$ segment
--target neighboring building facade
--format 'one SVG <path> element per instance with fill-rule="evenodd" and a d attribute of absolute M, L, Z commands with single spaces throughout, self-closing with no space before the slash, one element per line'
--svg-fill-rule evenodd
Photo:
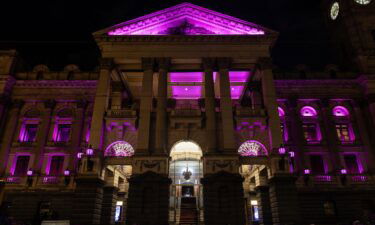
<path fill-rule="evenodd" d="M 15 71 L 18 57 L 15 51 L 0 51 L 0 90 L 1 146 L 0 150 L 1 198 L 3 204 L 8 205 L 11 217 L 19 221 L 37 221 L 43 219 L 68 219 L 73 224 L 215 224 L 328 224 L 349 223 L 355 220 L 370 221 L 375 212 L 375 13 L 375 2 L 368 0 L 340 0 L 326 5 L 329 24 L 340 23 L 340 29 L 346 31 L 340 38 L 351 52 L 340 56 L 346 64 L 359 69 L 360 73 L 340 71 L 333 64 L 320 73 L 310 73 L 301 66 L 296 73 L 281 73 L 273 69 L 269 52 L 279 33 L 260 26 L 187 3 L 182 4 L 93 33 L 102 54 L 101 64 L 97 71 L 84 72 L 74 65 L 67 65 L 63 71 L 50 71 L 46 65 L 38 65 L 31 71 Z M 357 21 L 357 31 L 353 31 L 351 21 Z"/>

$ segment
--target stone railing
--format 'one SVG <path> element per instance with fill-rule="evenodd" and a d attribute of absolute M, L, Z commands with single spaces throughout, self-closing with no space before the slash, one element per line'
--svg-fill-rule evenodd
<path fill-rule="evenodd" d="M 112 118 L 129 118 L 134 117 L 136 116 L 136 112 L 135 110 L 127 109 L 109 109 L 111 110 L 107 110 L 106 116 Z"/>
<path fill-rule="evenodd" d="M 180 117 L 197 117 L 201 116 L 201 110 L 199 109 L 176 109 L 171 111 L 171 116 Z"/>

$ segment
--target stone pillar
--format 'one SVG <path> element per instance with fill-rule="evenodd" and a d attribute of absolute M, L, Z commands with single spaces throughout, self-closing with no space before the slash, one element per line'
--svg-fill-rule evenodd
<path fill-rule="evenodd" d="M 104 127 L 104 123 L 103 118 L 107 109 L 108 105 L 109 97 L 110 93 L 111 69 L 113 65 L 112 59 L 108 58 L 103 58 L 101 61 L 101 66 L 100 70 L 99 79 L 97 85 L 92 117 L 90 133 L 90 140 L 89 144 L 91 144 L 93 149 L 97 150 L 101 147 L 103 135 Z"/>
<path fill-rule="evenodd" d="M 235 151 L 236 145 L 234 137 L 234 127 L 233 114 L 230 87 L 229 73 L 229 69 L 231 65 L 231 58 L 218 58 L 219 72 L 219 76 L 217 77 L 220 81 L 220 101 L 221 115 L 223 135 L 223 151 L 227 152 L 231 152 Z"/>
<path fill-rule="evenodd" d="M 103 189 L 104 181 L 98 178 L 97 179 L 81 177 L 77 177 L 75 181 L 76 181 L 76 187 L 73 199 L 74 202 L 72 211 L 71 224 L 73 225 L 100 224 L 101 220 L 101 216 L 103 199 Z"/>
<path fill-rule="evenodd" d="M 341 164 L 340 156 L 338 152 L 338 147 L 337 143 L 338 139 L 336 135 L 335 125 L 333 121 L 332 120 L 332 112 L 330 108 L 329 101 L 328 99 L 323 99 L 321 102 L 321 108 L 323 124 L 324 134 L 322 135 L 323 139 L 324 140 L 325 140 L 329 149 L 329 153 L 331 157 L 331 163 L 332 169 L 334 172 L 338 172 L 343 167 Z"/>
<path fill-rule="evenodd" d="M 293 225 L 297 225 L 302 224 L 299 215 L 298 194 L 295 182 L 296 178 L 287 174 L 279 175 L 269 178 L 269 192 L 271 208 L 273 225 L 286 225 L 284 224 Z"/>
<path fill-rule="evenodd" d="M 159 71 L 158 82 L 157 105 L 156 123 L 155 144 L 155 151 L 161 154 L 165 154 L 167 151 L 166 146 L 167 148 L 167 89 L 168 71 L 170 64 L 170 58 L 158 58 L 157 60 Z"/>
<path fill-rule="evenodd" d="M 42 113 L 40 126 L 38 129 L 38 134 L 36 140 L 37 146 L 35 152 L 35 158 L 33 168 L 34 170 L 42 173 L 41 169 L 43 164 L 43 154 L 51 129 L 50 130 L 52 117 L 53 110 L 56 104 L 55 100 L 50 99 L 45 101 L 44 102 L 44 109 Z"/>
<path fill-rule="evenodd" d="M 153 83 L 154 63 L 154 59 L 150 58 L 142 58 L 142 65 L 144 72 L 142 82 L 142 90 L 140 98 L 139 126 L 138 127 L 138 142 L 136 154 L 146 154 L 149 152 L 150 138 L 150 132 L 151 112 L 152 108 L 153 88 Z"/>
<path fill-rule="evenodd" d="M 269 187 L 267 186 L 259 186 L 255 188 L 256 194 L 258 200 L 259 212 L 259 224 L 262 225 L 271 225 L 272 223 L 272 217 L 269 192 Z"/>
<path fill-rule="evenodd" d="M 259 63 L 261 71 L 261 77 L 263 97 L 264 105 L 267 111 L 268 117 L 268 123 L 269 127 L 268 129 L 270 141 L 270 145 L 272 150 L 278 149 L 283 142 L 280 125 L 280 119 L 278 113 L 278 108 L 277 99 L 272 70 L 272 63 L 270 58 L 260 58 Z"/>
<path fill-rule="evenodd" d="M 370 172 L 375 172 L 375 164 L 374 166 L 375 158 L 375 149 L 371 150 L 371 143 L 369 133 L 364 120 L 365 116 L 361 108 L 361 103 L 352 101 L 352 104 L 355 118 L 358 130 L 358 134 L 364 148 L 364 153 L 363 157 Z M 356 139 L 358 138 L 357 136 Z"/>
<path fill-rule="evenodd" d="M 11 108 L 8 113 L 6 117 L 7 117 L 7 121 L 5 127 L 6 131 L 2 139 L 0 155 L 0 174 L 4 174 L 8 161 L 8 157 L 11 146 L 14 139 L 15 132 L 17 127 L 17 125 L 19 118 L 20 111 L 24 103 L 22 100 L 14 100 L 12 103 Z"/>
<path fill-rule="evenodd" d="M 73 122 L 71 140 L 71 144 L 72 150 L 69 163 L 68 170 L 73 171 L 75 167 L 75 165 L 77 161 L 76 155 L 81 149 L 81 142 L 82 138 L 83 130 L 85 115 L 85 109 L 87 105 L 87 101 L 83 100 L 78 100 L 77 102 L 77 106 L 75 112 L 75 117 Z"/>
<path fill-rule="evenodd" d="M 245 211 L 245 199 L 243 185 L 244 178 L 239 173 L 239 168 L 240 164 L 237 155 L 233 154 L 234 155 L 206 155 L 204 158 L 204 178 L 200 179 L 203 186 L 204 214 L 204 220 L 206 225 L 226 225 L 230 224 L 235 225 L 241 225 L 246 224 Z"/>
<path fill-rule="evenodd" d="M 133 173 L 129 180 L 129 187 L 126 217 L 126 224 L 168 224 L 169 216 L 169 192 L 172 181 L 168 176 L 168 157 L 139 157 L 135 156 L 133 159 Z"/>
<path fill-rule="evenodd" d="M 117 199 L 118 189 L 119 188 L 111 186 L 107 186 L 103 188 L 103 198 L 102 205 L 101 220 L 101 224 L 105 224 L 107 225 L 111 224 L 115 224 L 115 212 Z"/>
<path fill-rule="evenodd" d="M 208 153 L 217 151 L 216 128 L 216 121 L 215 100 L 215 96 L 213 76 L 214 64 L 214 59 L 210 58 L 205 58 L 201 60 L 203 61 L 204 76 L 205 88 L 204 86 L 205 96 L 205 101 L 206 127 L 207 149 Z"/>
<path fill-rule="evenodd" d="M 288 101 L 287 105 L 288 109 L 287 108 L 286 118 L 288 135 L 291 141 L 290 140 L 290 145 L 291 149 L 290 150 L 295 152 L 295 156 L 297 160 L 296 159 L 295 163 L 299 164 L 297 165 L 300 171 L 304 171 L 303 170 L 306 166 L 304 156 L 305 147 L 304 142 L 304 138 L 302 126 L 302 123 L 300 119 L 300 114 L 297 108 L 298 103 L 296 98 L 289 98 Z"/>

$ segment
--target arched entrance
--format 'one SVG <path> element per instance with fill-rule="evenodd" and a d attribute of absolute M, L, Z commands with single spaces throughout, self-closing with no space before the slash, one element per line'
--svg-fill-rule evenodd
<path fill-rule="evenodd" d="M 203 175 L 203 167 L 201 159 L 202 157 L 202 150 L 197 144 L 191 141 L 180 141 L 173 146 L 170 153 L 171 161 L 169 171 L 169 176 L 172 180 L 170 195 L 170 221 L 177 224 L 184 223 L 197 223 L 202 214 L 203 210 L 202 187 L 201 189 L 200 179 Z"/>

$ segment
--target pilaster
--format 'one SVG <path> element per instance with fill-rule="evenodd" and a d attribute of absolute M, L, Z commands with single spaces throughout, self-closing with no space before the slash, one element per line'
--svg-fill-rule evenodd
<path fill-rule="evenodd" d="M 213 76 L 214 66 L 215 62 L 213 58 L 203 58 L 202 61 L 203 62 L 204 76 L 205 88 L 204 86 L 205 96 L 205 110 L 206 118 L 205 116 L 206 126 L 207 149 L 208 154 L 209 153 L 217 151 L 216 128 L 216 121 L 215 102 L 215 98 L 214 85 Z"/>
<path fill-rule="evenodd" d="M 138 134 L 142 134 L 138 136 L 138 143 L 136 153 L 141 155 L 149 153 L 150 141 L 150 132 L 151 112 L 152 108 L 153 86 L 153 77 L 155 60 L 152 58 L 142 58 L 142 65 L 144 72 L 142 82 L 142 91 L 140 97 L 140 106 L 139 119 Z"/>
<path fill-rule="evenodd" d="M 220 101 L 221 115 L 223 135 L 223 151 L 228 152 L 234 152 L 236 147 L 234 136 L 234 126 L 233 115 L 231 95 L 230 88 L 229 71 L 231 64 L 232 58 L 218 58 L 217 60 L 219 68 L 219 75 L 218 77 L 220 81 Z"/>
<path fill-rule="evenodd" d="M 159 70 L 158 79 L 157 107 L 156 122 L 155 145 L 155 152 L 161 154 L 166 154 L 167 150 L 166 148 L 167 144 L 167 90 L 167 86 L 168 72 L 170 64 L 170 58 L 157 58 L 157 62 Z"/>
<path fill-rule="evenodd" d="M 113 67 L 113 60 L 110 58 L 103 58 L 101 61 L 101 65 L 98 83 L 97 82 L 97 87 L 94 104 L 91 124 L 90 135 L 90 143 L 93 149 L 98 149 L 101 147 L 103 135 L 103 128 L 105 111 L 107 111 L 110 92 L 110 84 L 111 78 L 110 74 Z"/>
<path fill-rule="evenodd" d="M 7 131 L 4 135 L 2 141 L 1 149 L 0 154 L 0 174 L 4 174 L 7 165 L 9 152 L 11 147 L 12 141 L 13 141 L 19 118 L 20 112 L 23 106 L 24 102 L 21 100 L 16 100 L 12 101 L 11 108 L 7 115 L 7 121 L 5 127 Z"/>

